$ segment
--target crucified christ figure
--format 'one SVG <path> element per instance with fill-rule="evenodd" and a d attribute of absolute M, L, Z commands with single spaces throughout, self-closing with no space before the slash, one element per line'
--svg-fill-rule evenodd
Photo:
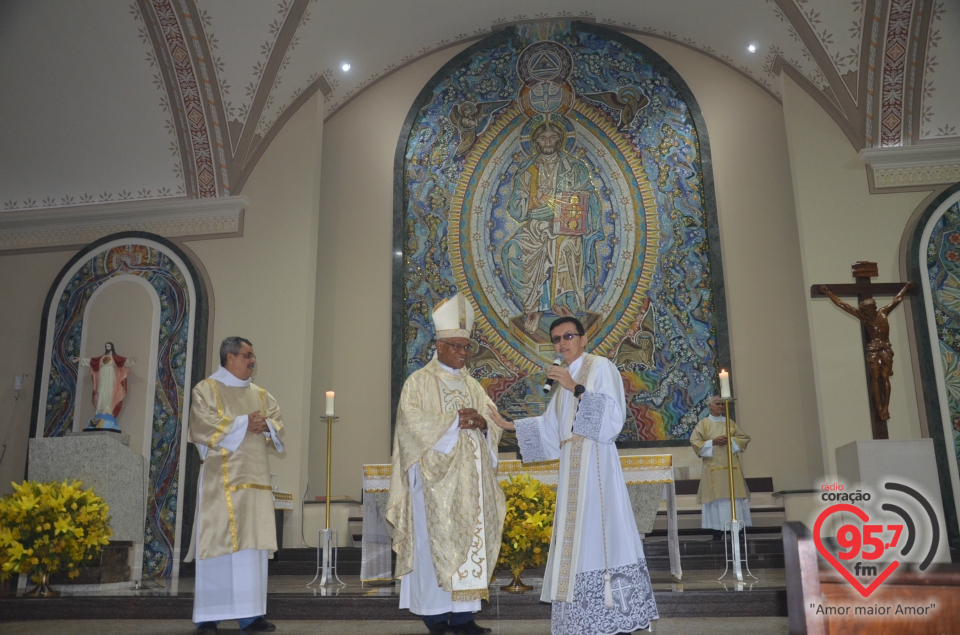
<path fill-rule="evenodd" d="M 893 375 L 892 367 L 894 354 L 890 343 L 888 314 L 901 303 L 904 297 L 913 287 L 913 282 L 907 282 L 901 290 L 886 307 L 878 309 L 875 300 L 871 298 L 863 299 L 856 308 L 838 298 L 826 285 L 821 285 L 818 290 L 832 300 L 834 304 L 860 321 L 869 337 L 866 356 L 871 386 L 871 394 L 878 417 L 884 421 L 889 419 L 890 382 L 889 377 Z"/>

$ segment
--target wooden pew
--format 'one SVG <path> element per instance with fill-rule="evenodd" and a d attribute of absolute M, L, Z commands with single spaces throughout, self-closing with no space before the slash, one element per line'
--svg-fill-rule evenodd
<path fill-rule="evenodd" d="M 960 633 L 960 568 L 957 564 L 932 566 L 922 574 L 913 570 L 894 573 L 866 599 L 825 561 L 820 559 L 811 532 L 800 522 L 788 522 L 783 524 L 789 631 L 791 635 L 904 635 L 936 635 Z"/>

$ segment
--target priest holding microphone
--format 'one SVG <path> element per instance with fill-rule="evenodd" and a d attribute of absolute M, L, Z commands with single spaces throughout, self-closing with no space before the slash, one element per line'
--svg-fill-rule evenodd
<path fill-rule="evenodd" d="M 560 459 L 560 468 L 553 536 L 545 571 L 541 601 L 552 603 L 552 635 L 613 635 L 647 628 L 658 615 L 640 537 L 638 533 L 615 442 L 624 425 L 626 408 L 622 379 L 616 366 L 607 358 L 586 353 L 586 337 L 582 323 L 574 317 L 562 317 L 551 323 L 550 334 L 554 349 L 566 366 L 555 365 L 548 370 L 548 389 L 555 393 L 541 416 L 507 422 L 493 407 L 488 410 L 489 419 L 504 430 L 515 430 L 524 463 Z"/>

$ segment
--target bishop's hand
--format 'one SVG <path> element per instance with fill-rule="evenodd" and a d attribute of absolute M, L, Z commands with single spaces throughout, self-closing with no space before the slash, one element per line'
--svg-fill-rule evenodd
<path fill-rule="evenodd" d="M 459 411 L 459 429 L 475 429 L 483 431 L 487 429 L 487 423 L 483 416 L 479 414 L 477 410 L 472 408 L 464 408 Z"/>

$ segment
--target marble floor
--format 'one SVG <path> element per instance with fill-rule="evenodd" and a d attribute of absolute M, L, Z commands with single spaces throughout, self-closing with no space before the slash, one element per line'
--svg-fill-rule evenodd
<path fill-rule="evenodd" d="M 129 634 L 148 635 L 189 635 L 195 632 L 193 625 L 184 620 L 51 620 L 40 621 L 1 623 L 0 628 L 5 635 L 123 635 Z M 684 618 L 662 619 L 653 623 L 652 632 L 661 635 L 735 634 L 740 635 L 788 635 L 787 617 L 768 618 Z M 291 635 L 426 635 L 426 629 L 416 621 L 331 621 L 276 621 L 278 634 Z M 503 620 L 498 621 L 484 621 L 482 625 L 492 628 L 495 635 L 550 635 L 550 624 L 548 620 Z M 225 622 L 219 632 L 225 635 L 238 634 L 236 622 Z"/>

